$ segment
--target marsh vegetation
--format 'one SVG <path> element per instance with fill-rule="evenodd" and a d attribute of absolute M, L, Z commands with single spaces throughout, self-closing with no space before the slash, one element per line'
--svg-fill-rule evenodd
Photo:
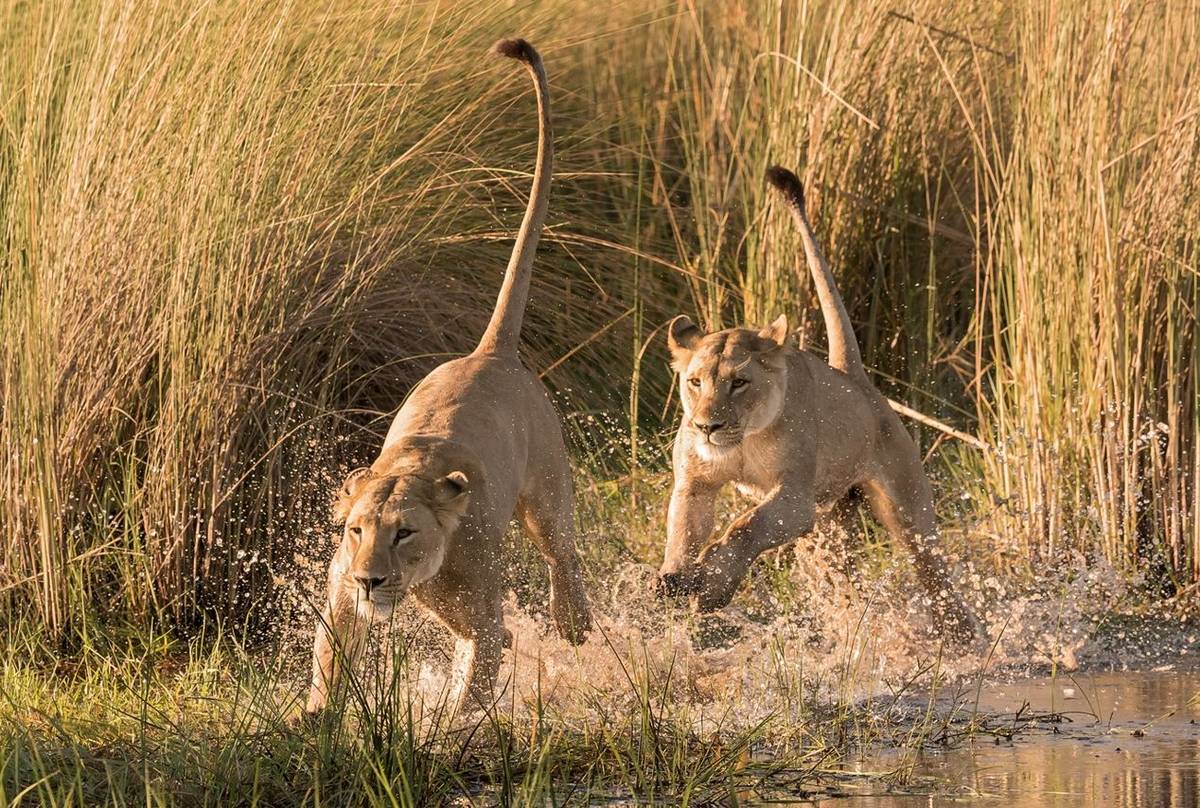
<path fill-rule="evenodd" d="M 1190 1 L 1125 6 L 1102 2 L 697 2 L 351 3 L 88 3 L 0 4 L 0 438 L 4 454 L 0 508 L 0 794 L 27 804 L 429 803 L 454 800 L 550 804 L 602 793 L 697 802 L 749 799 L 768 782 L 795 795 L 845 769 L 844 754 L 878 744 L 917 749 L 960 716 L 939 707 L 913 713 L 895 693 L 959 686 L 997 668 L 1166 663 L 1196 645 L 1191 614 L 1200 584 L 1200 320 L 1200 16 Z M 435 723 L 444 639 L 415 613 L 403 615 L 386 663 L 365 672 L 347 723 L 286 730 L 304 684 L 311 603 L 330 550 L 329 495 L 346 470 L 369 458 L 408 388 L 437 363 L 472 349 L 487 320 L 525 200 L 534 145 L 527 80 L 485 56 L 492 40 L 519 32 L 539 45 L 554 88 L 557 162 L 522 354 L 553 390 L 573 445 L 581 546 L 600 630 L 577 652 L 544 636 L 545 575 L 522 542 L 513 542 L 515 651 L 506 662 L 508 707 L 468 738 Z M 858 586 L 825 576 L 820 546 L 771 553 L 730 610 L 708 620 L 658 605 L 646 587 L 661 554 L 670 434 L 679 414 L 660 329 L 680 311 L 711 329 L 788 314 L 809 350 L 822 351 L 823 332 L 792 228 L 760 179 L 772 162 L 797 167 L 875 382 L 890 398 L 974 438 L 967 442 L 913 422 L 937 489 L 943 536 L 994 642 L 978 655 L 947 660 L 929 636 L 903 560 L 868 523 L 858 541 Z M 1145 625 L 1171 627 L 1162 642 L 1145 640 Z"/>

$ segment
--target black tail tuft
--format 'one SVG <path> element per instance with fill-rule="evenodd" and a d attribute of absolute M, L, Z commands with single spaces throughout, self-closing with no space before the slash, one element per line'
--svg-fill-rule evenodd
<path fill-rule="evenodd" d="M 533 64 L 538 57 L 538 53 L 528 41 L 520 38 L 506 38 L 496 42 L 492 50 L 495 54 L 509 58 L 520 60 L 528 64 Z"/>
<path fill-rule="evenodd" d="M 805 205 L 803 185 L 796 175 L 789 170 L 780 166 L 771 166 L 766 172 L 766 181 L 777 189 L 794 205 L 803 210 Z"/>

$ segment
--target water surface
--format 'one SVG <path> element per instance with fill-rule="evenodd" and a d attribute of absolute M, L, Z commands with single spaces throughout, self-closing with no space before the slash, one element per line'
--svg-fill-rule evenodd
<path fill-rule="evenodd" d="M 1056 713 L 1062 718 L 1034 721 L 1010 740 L 984 736 L 954 749 L 877 753 L 847 767 L 864 772 L 900 772 L 892 778 L 880 779 L 861 787 L 847 786 L 841 796 L 796 803 L 831 808 L 911 808 L 915 806 L 967 805 L 1026 806 L 1033 808 L 1073 806 L 1112 806 L 1116 808 L 1197 808 L 1200 804 L 1200 673 L 1163 671 L 1148 673 L 1098 673 L 1022 680 L 984 686 L 977 701 L 979 711 L 1014 717 Z M 973 694 L 961 704 L 969 711 L 977 705 Z"/>

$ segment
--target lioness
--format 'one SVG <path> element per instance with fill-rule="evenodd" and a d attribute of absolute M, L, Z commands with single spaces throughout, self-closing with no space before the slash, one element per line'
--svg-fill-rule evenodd
<path fill-rule="evenodd" d="M 800 231 L 828 333 L 828 362 L 791 346 L 784 316 L 760 331 L 739 327 L 705 335 L 686 315 L 674 318 L 667 331 L 673 369 L 678 373 L 684 416 L 673 447 L 674 485 L 669 508 L 667 545 L 658 583 L 662 594 L 693 593 L 702 612 L 726 606 L 756 557 L 767 550 L 798 538 L 813 530 L 817 507 L 835 504 L 855 486 L 863 492 L 876 518 L 911 551 L 920 581 L 930 597 L 938 629 L 956 641 L 966 641 L 975 633 L 972 616 L 951 588 L 945 565 L 936 545 L 936 524 L 931 491 L 915 444 L 883 396 L 870 384 L 848 317 L 831 272 L 806 218 L 802 185 L 792 172 L 773 166 L 766 177 L 789 204 Z M 713 532 L 716 495 L 721 487 L 731 482 L 759 503 L 735 521 L 724 536 L 702 548 Z"/>
<path fill-rule="evenodd" d="M 572 643 L 581 643 L 590 626 L 589 608 L 574 542 L 572 478 L 559 422 L 545 387 L 518 359 L 519 337 L 538 237 L 546 215 L 553 156 L 548 84 L 540 55 L 526 40 L 506 39 L 495 44 L 495 53 L 525 62 L 534 80 L 539 112 L 538 155 L 532 191 L 491 320 L 472 354 L 439 366 L 414 388 L 392 423 L 377 461 L 348 475 L 334 508 L 335 519 L 344 522 L 344 531 L 328 572 L 327 600 L 316 628 L 312 682 L 305 712 L 316 713 L 324 707 L 344 665 L 352 664 L 361 650 L 370 620 L 388 616 L 398 601 L 409 591 L 457 636 L 452 707 L 489 706 L 502 652 L 512 639 L 503 625 L 501 603 L 505 588 L 502 537 L 516 513 L 549 566 L 552 589 L 550 609 L 560 634 Z"/>

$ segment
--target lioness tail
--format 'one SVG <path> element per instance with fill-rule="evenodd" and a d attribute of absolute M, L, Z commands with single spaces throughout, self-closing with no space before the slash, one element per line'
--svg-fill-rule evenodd
<path fill-rule="evenodd" d="M 787 202 L 800 231 L 808 263 L 817 292 L 827 330 L 829 347 L 828 358 L 829 365 L 861 379 L 867 379 L 860 352 L 847 312 L 826 259 L 816 240 L 806 215 L 803 186 L 794 173 L 779 166 L 773 166 L 766 171 L 766 181 L 780 192 Z"/>
<path fill-rule="evenodd" d="M 553 159 L 553 145 L 548 84 L 540 54 L 524 39 L 502 39 L 493 46 L 493 53 L 525 62 L 534 80 L 539 112 L 539 134 L 537 159 L 532 188 L 527 207 L 506 271 L 495 309 L 475 353 L 505 353 L 515 355 L 518 350 L 524 311 L 528 301 L 532 266 L 541 230 L 546 216 Z"/>

